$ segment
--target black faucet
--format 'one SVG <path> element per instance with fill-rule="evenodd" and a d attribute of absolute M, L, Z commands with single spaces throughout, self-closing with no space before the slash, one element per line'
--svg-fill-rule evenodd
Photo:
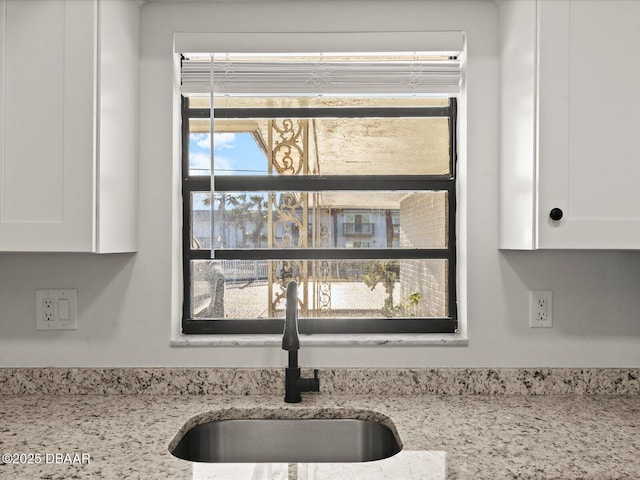
<path fill-rule="evenodd" d="M 282 343 L 282 349 L 288 351 L 289 363 L 285 370 L 285 396 L 284 401 L 288 403 L 298 403 L 302 401 L 301 392 L 319 391 L 319 385 L 318 370 L 314 369 L 314 378 L 301 378 L 301 370 L 298 364 L 298 351 L 300 347 L 298 328 L 298 313 L 297 306 L 298 302 L 297 287 L 297 282 L 292 279 L 287 286 L 285 322 Z"/>

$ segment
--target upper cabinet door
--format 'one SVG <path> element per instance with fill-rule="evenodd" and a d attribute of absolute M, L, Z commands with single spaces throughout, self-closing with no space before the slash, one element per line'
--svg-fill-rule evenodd
<path fill-rule="evenodd" d="M 125 0 L 0 0 L 0 251 L 93 252 L 103 253 L 135 251 L 137 235 L 137 121 L 139 8 L 136 3 Z"/>
<path fill-rule="evenodd" d="M 640 249 L 640 151 L 638 144 L 640 129 L 640 57 L 637 50 L 640 43 L 640 1 L 591 1 L 541 2 L 539 25 L 540 110 L 539 127 L 540 150 L 539 155 L 539 248 L 555 248 Z M 562 209 L 563 217 L 558 221 L 550 220 L 549 215 L 554 208 Z"/>
<path fill-rule="evenodd" d="M 94 209 L 92 177 L 94 169 L 93 145 L 94 91 L 95 5 L 91 2 L 66 2 L 62 0 L 47 0 L 25 1 L 7 0 L 4 6 L 2 62 L 4 73 L 0 86 L 0 98 L 3 115 L 0 156 L 0 249 L 31 251 L 91 251 L 93 242 L 91 227 Z"/>
<path fill-rule="evenodd" d="M 501 161 L 501 248 L 530 249 L 640 249 L 640 152 L 637 143 L 640 121 L 637 114 L 640 110 L 640 57 L 635 51 L 640 43 L 640 2 L 618 1 L 579 1 L 541 0 L 537 2 L 504 2 L 501 48 L 505 62 L 501 67 L 506 92 L 502 92 Z M 529 72 L 535 86 L 532 92 L 522 85 L 514 86 L 508 70 L 517 64 L 519 56 L 528 59 Z M 518 21 L 528 34 L 518 40 L 509 19 Z M 522 190 L 532 193 L 522 208 L 512 203 Z M 520 119 L 509 111 L 510 103 L 520 110 Z M 522 114 L 524 104 L 532 116 Z"/>

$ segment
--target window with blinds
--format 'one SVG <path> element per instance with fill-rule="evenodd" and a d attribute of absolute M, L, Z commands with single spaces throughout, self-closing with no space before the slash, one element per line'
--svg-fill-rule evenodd
<path fill-rule="evenodd" d="M 461 79 L 460 61 L 454 56 L 420 52 L 348 53 L 302 53 L 287 54 L 259 53 L 183 54 L 181 60 L 183 187 L 183 262 L 184 284 L 183 333 L 282 333 L 286 284 L 294 278 L 298 284 L 301 333 L 452 333 L 457 330 L 456 267 L 456 158 L 457 100 Z"/>

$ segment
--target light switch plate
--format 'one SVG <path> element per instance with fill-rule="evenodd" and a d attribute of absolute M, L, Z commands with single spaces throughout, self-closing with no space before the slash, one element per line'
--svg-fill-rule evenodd
<path fill-rule="evenodd" d="M 77 302 L 77 289 L 71 288 L 69 289 L 48 289 L 36 290 L 36 330 L 74 330 L 78 329 Z"/>

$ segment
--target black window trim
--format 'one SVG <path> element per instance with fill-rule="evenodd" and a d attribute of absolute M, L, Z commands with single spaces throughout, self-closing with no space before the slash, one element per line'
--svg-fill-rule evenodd
<path fill-rule="evenodd" d="M 380 175 L 358 176 L 356 183 L 353 176 L 245 176 L 241 177 L 219 176 L 215 178 L 215 191 L 315 191 L 327 189 L 336 190 L 365 191 L 378 190 L 447 191 L 448 225 L 447 249 L 340 249 L 216 250 L 215 259 L 362 259 L 397 258 L 448 259 L 448 318 L 323 318 L 303 317 L 299 319 L 300 334 L 339 334 L 458 333 L 457 270 L 457 197 L 456 193 L 457 135 L 457 100 L 451 97 L 446 107 L 271 108 L 215 108 L 215 118 L 315 118 L 340 116 L 349 118 L 380 117 L 448 117 L 450 133 L 450 174 L 446 176 L 434 175 Z M 196 250 L 191 248 L 190 199 L 192 192 L 210 191 L 211 176 L 189 176 L 189 119 L 210 118 L 210 108 L 190 108 L 188 98 L 182 96 L 182 184 L 183 206 L 182 252 L 183 262 L 183 299 L 182 334 L 281 334 L 283 329 L 283 319 L 191 319 L 191 260 L 211 259 L 211 250 Z"/>

